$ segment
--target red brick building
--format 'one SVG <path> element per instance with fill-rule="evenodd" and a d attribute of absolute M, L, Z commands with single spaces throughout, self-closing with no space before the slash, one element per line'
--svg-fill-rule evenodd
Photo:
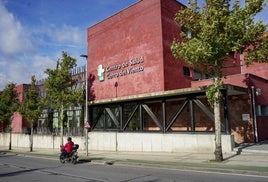
<path fill-rule="evenodd" d="M 186 79 L 182 73 L 182 66 L 186 64 L 176 60 L 171 56 L 170 49 L 170 43 L 178 33 L 178 26 L 173 19 L 174 15 L 182 5 L 174 1 L 141 1 L 93 26 L 88 29 L 88 49 L 89 71 L 96 76 L 96 80 L 93 84 L 92 90 L 103 90 L 100 92 L 95 92 L 96 100 L 131 95 L 182 88 L 190 86 L 190 79 Z M 98 82 L 97 69 L 98 65 L 103 65 L 105 77 L 103 82 Z"/>
<path fill-rule="evenodd" d="M 88 28 L 88 57 L 89 73 L 91 84 L 90 88 L 91 108 L 91 120 L 94 130 L 115 130 L 130 131 L 134 122 L 137 131 L 183 132 L 210 132 L 214 130 L 214 125 L 211 108 L 207 106 L 204 90 L 195 90 L 211 83 L 207 76 L 197 72 L 181 60 L 176 60 L 171 56 L 170 46 L 174 37 L 178 38 L 180 27 L 174 20 L 175 13 L 185 6 L 175 0 L 155 0 L 141 1 Z M 240 66 L 243 62 L 240 55 L 229 55 L 223 73 L 227 77 L 223 80 L 226 85 L 225 103 L 222 110 L 223 120 L 223 132 L 233 134 L 236 142 L 250 142 L 268 139 L 268 112 L 266 111 L 268 104 L 267 82 L 268 76 L 267 70 L 268 64 L 255 64 L 250 67 Z M 261 94 L 255 93 L 261 90 Z"/>
<path fill-rule="evenodd" d="M 17 112 L 15 112 L 12 117 L 13 117 L 13 119 L 11 123 L 12 132 L 17 133 L 21 133 L 23 132 L 23 128 L 27 128 L 29 126 L 26 120 Z M 18 96 L 18 100 L 21 102 L 23 99 L 23 91 L 27 89 L 28 89 L 29 85 L 25 84 L 22 84 L 15 87 L 15 91 L 17 92 Z M 5 131 L 7 126 L 7 123 L 1 122 L 0 123 L 0 132 Z"/>

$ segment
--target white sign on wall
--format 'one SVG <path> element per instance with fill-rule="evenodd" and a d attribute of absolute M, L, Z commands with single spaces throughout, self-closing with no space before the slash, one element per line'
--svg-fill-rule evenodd
<path fill-rule="evenodd" d="M 99 81 L 104 81 L 104 72 L 106 72 L 105 78 L 106 77 L 107 79 L 111 79 L 119 77 L 128 75 L 129 74 L 133 74 L 144 71 L 144 66 L 143 68 L 142 63 L 144 63 L 144 59 L 143 57 L 139 57 L 137 58 L 131 59 L 122 63 L 114 65 L 108 66 L 104 68 L 103 65 L 98 65 L 98 69 L 97 67 L 98 73 Z"/>
<path fill-rule="evenodd" d="M 245 121 L 249 121 L 250 119 L 250 114 L 242 114 L 242 120 Z"/>

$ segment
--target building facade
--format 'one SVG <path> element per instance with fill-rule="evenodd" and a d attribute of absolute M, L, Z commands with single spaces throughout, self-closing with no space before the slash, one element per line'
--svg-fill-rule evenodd
<path fill-rule="evenodd" d="M 183 133 L 209 132 L 214 133 L 214 123 L 213 112 L 206 101 L 205 92 L 205 87 L 213 82 L 209 77 L 192 69 L 184 61 L 174 59 L 169 48 L 174 38 L 179 39 L 180 27 L 174 20 L 175 13 L 186 7 L 175 0 L 157 0 L 141 1 L 88 28 L 88 57 L 90 88 L 90 111 L 92 130 L 118 131 L 155 132 L 166 133 L 170 132 Z M 250 67 L 243 66 L 243 55 L 230 54 L 222 71 L 224 76 L 223 81 L 226 85 L 223 91 L 224 95 L 222 106 L 222 131 L 226 134 L 233 134 L 236 143 L 258 141 L 268 139 L 267 130 L 268 123 L 266 109 L 268 104 L 267 82 L 268 76 L 266 70 L 267 64 L 255 64 Z M 256 93 L 261 90 L 261 94 Z"/>
<path fill-rule="evenodd" d="M 90 148 L 99 150 L 103 149 L 126 150 L 134 146 L 140 146 L 139 151 L 144 150 L 148 151 L 156 146 L 157 151 L 166 151 L 188 150 L 187 146 L 192 142 L 192 146 L 200 142 L 211 139 L 215 130 L 213 110 L 206 101 L 206 87 L 212 83 L 212 78 L 193 69 L 182 60 L 177 60 L 171 55 L 170 47 L 174 38 L 180 39 L 180 26 L 174 20 L 175 13 L 186 6 L 175 0 L 141 0 L 136 3 L 96 24 L 87 29 L 87 40 L 88 44 L 87 57 L 88 70 L 87 71 L 89 107 L 89 117 L 91 126 L 90 133 L 91 137 Z M 233 136 L 234 142 L 238 143 L 247 142 L 258 142 L 268 139 L 268 75 L 267 70 L 268 64 L 260 63 L 247 67 L 243 65 L 243 55 L 230 54 L 222 71 L 224 76 L 223 80 L 224 84 L 221 113 L 222 117 L 222 132 L 224 136 Z M 75 121 L 75 125 L 79 126 L 82 107 L 68 110 L 68 121 Z M 24 125 L 21 118 L 18 116 L 13 119 L 12 127 L 20 128 Z M 40 124 L 45 123 L 48 113 L 44 113 L 44 117 L 40 119 Z M 106 141 L 115 137 L 117 138 L 109 143 L 114 145 L 109 148 Z M 182 141 L 180 149 L 173 144 L 178 141 Z M 155 142 L 152 138 L 149 145 L 148 136 L 157 139 Z M 156 145 L 158 140 L 165 141 L 160 145 Z M 57 123 L 56 113 L 54 113 L 54 123 Z M 196 135 L 196 141 L 189 141 Z M 122 139 L 128 140 L 131 144 L 127 143 Z M 24 90 L 19 85 L 18 90 Z M 204 137 L 203 141 L 197 140 Z M 39 92 L 42 93 L 42 85 Z M 167 150 L 163 146 L 169 146 Z"/>

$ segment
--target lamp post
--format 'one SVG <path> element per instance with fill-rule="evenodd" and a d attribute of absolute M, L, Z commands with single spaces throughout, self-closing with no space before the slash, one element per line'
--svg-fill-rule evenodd
<path fill-rule="evenodd" d="M 82 57 L 86 58 L 86 70 L 85 75 L 86 73 L 85 80 L 86 91 L 85 110 L 85 118 L 84 125 L 86 124 L 86 125 L 90 124 L 88 122 L 88 73 L 87 75 L 88 71 L 88 56 L 83 54 L 84 55 L 80 55 L 80 57 Z M 88 156 L 88 126 L 84 126 L 85 129 L 85 138 L 86 152 L 86 156 Z"/>
<path fill-rule="evenodd" d="M 255 93 L 256 95 L 255 91 L 255 87 L 253 86 L 251 86 L 251 99 L 252 107 L 253 123 L 254 131 L 255 143 L 258 143 L 259 142 L 258 137 L 258 133 L 256 113 L 256 108 Z"/>

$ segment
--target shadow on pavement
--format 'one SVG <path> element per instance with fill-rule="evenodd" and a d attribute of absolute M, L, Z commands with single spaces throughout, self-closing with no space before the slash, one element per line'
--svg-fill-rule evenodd
<path fill-rule="evenodd" d="M 40 168 L 26 169 L 24 168 L 26 167 L 18 167 L 17 165 L 17 168 L 22 169 L 22 170 L 11 172 L 6 173 L 2 174 L 0 174 L 0 178 L 2 177 L 6 177 L 15 176 L 25 173 L 31 173 L 35 171 L 40 171 L 50 169 L 54 169 L 59 167 Z"/>
<path fill-rule="evenodd" d="M 17 154 L 14 154 L 8 153 L 5 151 L 0 151 L 0 157 L 4 157 L 17 156 Z"/>
<path fill-rule="evenodd" d="M 88 163 L 91 162 L 91 159 L 79 159 L 77 163 L 78 164 L 84 163 Z"/>
<path fill-rule="evenodd" d="M 103 161 L 106 159 L 102 157 L 97 157 L 95 158 L 82 158 L 78 160 L 77 164 L 88 163 L 94 161 Z"/>
<path fill-rule="evenodd" d="M 37 169 L 30 169 L 17 171 L 3 174 L 0 174 L 0 177 L 13 176 L 19 175 L 19 174 L 23 173 L 27 173 L 39 170 L 41 170 L 41 168 Z"/>
<path fill-rule="evenodd" d="M 230 156 L 224 158 L 223 161 L 228 161 L 228 160 L 237 156 L 241 154 L 241 151 L 237 151 L 237 153 Z"/>

